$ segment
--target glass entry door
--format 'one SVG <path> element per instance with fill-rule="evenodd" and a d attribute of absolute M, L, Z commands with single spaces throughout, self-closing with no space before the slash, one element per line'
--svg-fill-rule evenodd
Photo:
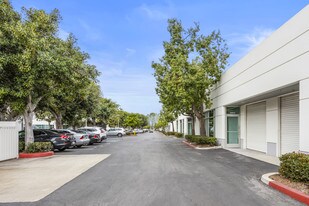
<path fill-rule="evenodd" d="M 228 146 L 239 146 L 239 139 L 238 122 L 238 116 L 228 116 L 227 119 L 227 142 Z"/>

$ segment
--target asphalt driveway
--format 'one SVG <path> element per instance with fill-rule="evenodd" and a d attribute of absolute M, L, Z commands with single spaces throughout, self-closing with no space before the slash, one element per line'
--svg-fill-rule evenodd
<path fill-rule="evenodd" d="M 301 205 L 301 204 L 267 187 L 259 180 L 262 174 L 278 170 L 276 166 L 233 153 L 222 149 L 204 151 L 193 149 L 185 145 L 179 140 L 163 136 L 159 133 L 146 133 L 135 137 L 109 138 L 106 143 L 80 149 L 69 150 L 58 155 L 111 154 L 109 158 L 101 162 L 41 200 L 33 203 L 22 203 L 2 204 L 6 205 L 79 205 L 83 206 L 90 205 L 116 205 L 133 206 L 156 205 L 161 206 L 166 205 L 171 206 L 210 205 L 226 206 L 285 205 Z"/>

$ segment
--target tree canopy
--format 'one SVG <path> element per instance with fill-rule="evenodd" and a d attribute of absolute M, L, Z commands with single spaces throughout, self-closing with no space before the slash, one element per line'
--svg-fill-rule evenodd
<path fill-rule="evenodd" d="M 210 96 L 210 91 L 220 79 L 222 71 L 225 69 L 229 55 L 225 41 L 218 31 L 214 31 L 210 34 L 206 36 L 199 34 L 200 29 L 198 24 L 188 29 L 183 28 L 181 21 L 174 19 L 168 19 L 168 31 L 170 35 L 170 40 L 162 42 L 165 53 L 159 62 L 152 62 L 152 66 L 155 71 L 154 75 L 157 83 L 156 91 L 165 110 L 169 113 L 175 116 L 183 114 L 197 117 L 200 123 L 200 134 L 205 136 L 204 117 L 204 110 L 210 108 L 212 103 Z"/>

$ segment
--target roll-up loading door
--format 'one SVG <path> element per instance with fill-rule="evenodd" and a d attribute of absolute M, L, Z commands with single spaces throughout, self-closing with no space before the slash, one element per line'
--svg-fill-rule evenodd
<path fill-rule="evenodd" d="M 266 138 L 266 102 L 262 102 L 260 103 L 253 104 L 247 106 L 247 148 L 250 149 L 259 151 L 267 153 L 266 152 L 267 147 Z"/>
<path fill-rule="evenodd" d="M 281 110 L 280 114 L 281 138 L 281 154 L 283 154 L 299 150 L 299 94 L 297 93 L 295 94 L 290 95 L 282 97 L 281 96 L 280 106 Z"/>

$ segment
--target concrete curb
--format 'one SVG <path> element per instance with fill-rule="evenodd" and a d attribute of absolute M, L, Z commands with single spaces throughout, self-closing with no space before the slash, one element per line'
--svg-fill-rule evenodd
<path fill-rule="evenodd" d="M 53 156 L 54 154 L 54 152 L 52 151 L 50 151 L 48 152 L 31 153 L 21 153 L 19 154 L 19 158 L 33 158 L 44 157 Z"/>
<path fill-rule="evenodd" d="M 294 199 L 307 205 L 309 205 L 309 195 L 306 194 L 295 189 L 289 187 L 281 183 L 275 181 L 269 178 L 272 175 L 277 174 L 279 173 L 275 172 L 273 173 L 269 173 L 265 174 L 261 177 L 261 181 L 267 185 L 289 196 Z"/>
<path fill-rule="evenodd" d="M 186 141 L 182 141 L 185 145 L 186 143 L 186 145 L 198 150 L 205 150 L 218 149 L 222 148 L 222 146 L 218 146 L 208 147 L 204 148 L 196 146 Z"/>

